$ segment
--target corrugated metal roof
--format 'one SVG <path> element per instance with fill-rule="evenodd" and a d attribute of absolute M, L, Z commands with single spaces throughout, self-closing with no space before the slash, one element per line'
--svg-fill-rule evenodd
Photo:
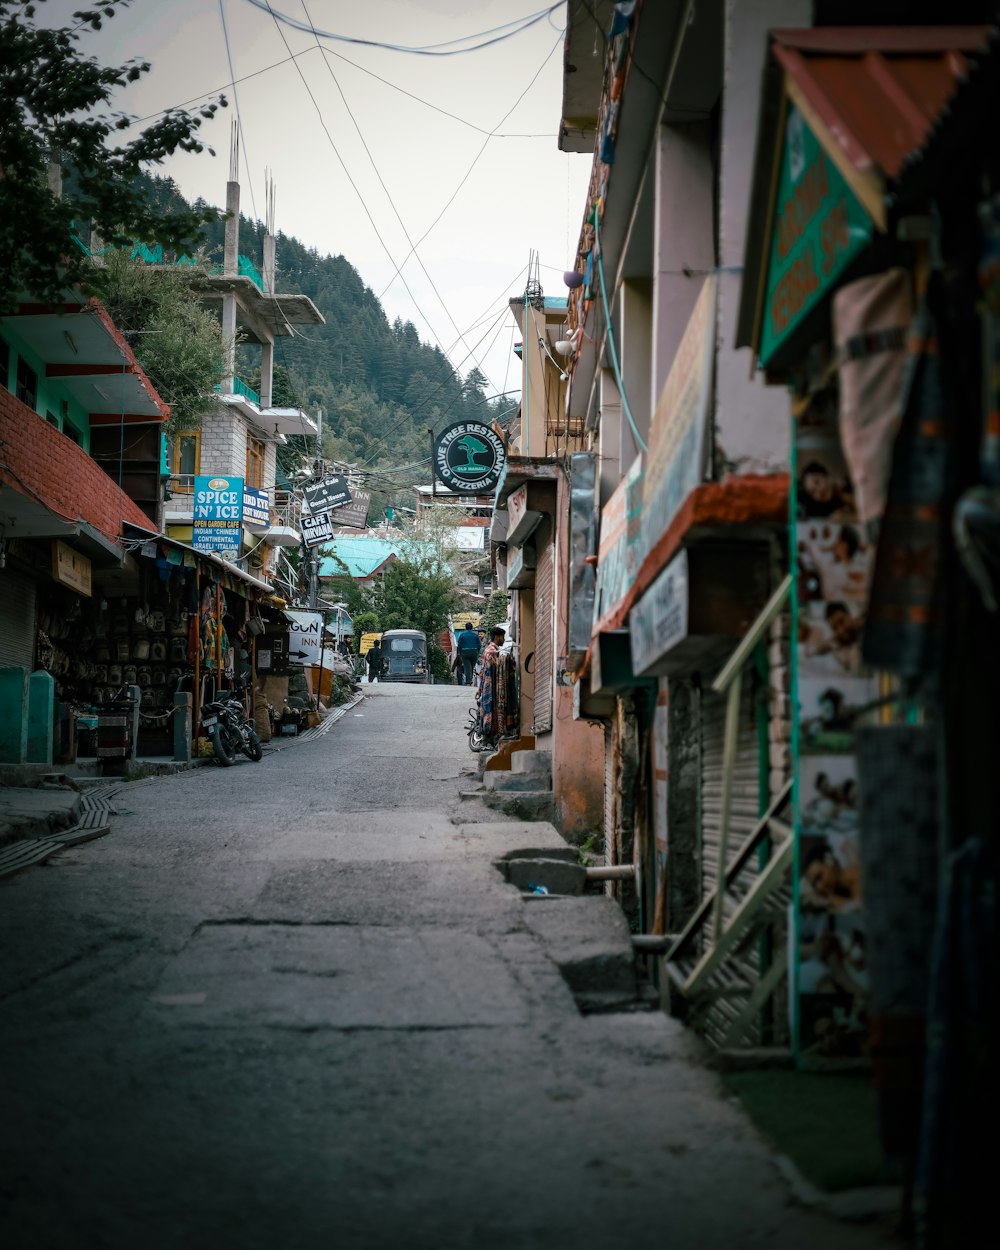
<path fill-rule="evenodd" d="M 874 169 L 890 180 L 900 172 L 907 156 L 923 145 L 937 117 L 968 68 L 966 55 L 984 47 L 990 28 L 979 25 L 904 28 L 824 28 L 772 31 L 773 53 L 829 131 L 852 166 L 861 173 Z"/>

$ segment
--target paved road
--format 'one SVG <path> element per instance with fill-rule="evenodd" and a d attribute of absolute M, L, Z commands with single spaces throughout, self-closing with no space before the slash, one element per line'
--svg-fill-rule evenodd
<path fill-rule="evenodd" d="M 467 691 L 378 685 L 327 734 L 225 770 L 213 767 L 123 786 L 112 833 L 0 885 L 0 1244 L 7 1250 L 269 1250 L 607 1248 L 690 1250 L 868 1250 L 885 1244 L 874 1230 L 833 1223 L 792 1204 L 764 1147 L 700 1062 L 697 1045 L 675 1022 L 657 1013 L 583 1016 L 527 918 L 528 903 L 491 867 L 494 856 L 524 843 L 525 830 L 458 796 L 474 763 L 462 734 Z"/>

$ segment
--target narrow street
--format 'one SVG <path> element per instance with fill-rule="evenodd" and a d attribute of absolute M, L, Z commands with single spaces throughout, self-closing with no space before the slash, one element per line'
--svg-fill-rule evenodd
<path fill-rule="evenodd" d="M 477 783 L 463 731 L 468 692 L 454 687 L 378 686 L 328 732 L 308 742 L 275 742 L 263 760 L 122 784 L 110 833 L 0 885 L 0 1243 L 8 1250 L 91 1250 L 132 1247 L 178 1250 L 310 1250 L 314 1247 L 627 1247 L 864 1249 L 887 1244 L 877 1228 L 835 1222 L 794 1204 L 765 1147 L 701 1061 L 699 1043 L 657 1010 L 582 1016 L 529 914 L 559 901 L 526 900 L 492 865 L 498 856 L 533 844 L 530 830 L 459 794 Z"/>

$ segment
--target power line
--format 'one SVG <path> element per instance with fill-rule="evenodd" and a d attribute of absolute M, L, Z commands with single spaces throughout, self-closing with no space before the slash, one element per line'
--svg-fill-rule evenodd
<path fill-rule="evenodd" d="M 414 246 L 422 244 L 447 211 L 470 176 L 493 136 L 493 131 L 487 137 L 465 174 L 437 216 Z M 561 41 L 561 35 L 559 36 L 524 90 L 498 124 L 497 129 L 514 111 L 537 80 Z M 382 298 L 391 286 L 396 276 L 402 277 L 400 265 L 393 277 L 383 290 L 378 298 Z M 411 252 L 403 259 L 404 266 L 415 248 L 411 248 Z"/>
<path fill-rule="evenodd" d="M 464 338 L 441 293 L 418 253 L 411 237 L 381 174 L 354 114 L 329 61 L 324 56 L 324 63 L 339 94 L 346 110 L 353 124 L 374 172 L 398 221 L 411 250 L 439 301 L 448 319 L 459 336 L 459 340 L 465 342 Z M 302 7 L 311 27 L 312 20 L 305 0 L 301 0 Z M 482 368 L 480 360 L 476 359 L 477 367 Z M 318 34 L 316 40 L 319 47 Z"/>
<path fill-rule="evenodd" d="M 417 47 L 347 36 L 327 31 L 314 31 L 319 37 L 339 42 L 416 55 L 440 57 L 460 55 L 482 49 L 513 38 L 543 20 L 562 5 L 563 0 L 535 13 L 483 32 L 440 43 Z M 303 33 L 311 33 L 309 27 L 283 13 L 275 12 L 269 0 L 246 0 L 255 7 L 270 13 L 276 22 L 290 27 Z M 479 43 L 464 47 L 453 46 L 474 39 L 481 39 Z M 494 38 L 481 38 L 492 34 Z"/>
<path fill-rule="evenodd" d="M 246 168 L 255 220 L 257 215 L 253 189 L 253 182 L 248 159 L 244 131 L 235 80 L 235 76 L 225 11 L 225 0 L 219 0 L 219 8 L 227 56 L 228 66 L 232 83 L 235 108 L 244 162 Z"/>

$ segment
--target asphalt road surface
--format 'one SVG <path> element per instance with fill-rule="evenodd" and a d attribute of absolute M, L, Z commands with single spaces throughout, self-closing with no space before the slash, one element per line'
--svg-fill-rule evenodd
<path fill-rule="evenodd" d="M 379 684 L 325 735 L 269 752 L 261 761 L 123 784 L 110 834 L 0 884 L 0 1245 L 6 1250 L 340 1250 L 344 1248 L 628 1250 L 862 1250 L 886 1244 L 879 1229 L 835 1222 L 794 1203 L 763 1144 L 702 1062 L 698 1043 L 659 1011 L 584 1016 L 527 918 L 529 904 L 492 866 L 496 856 L 524 841 L 525 831 L 458 793 L 476 783 L 463 731 L 468 691 Z"/>

